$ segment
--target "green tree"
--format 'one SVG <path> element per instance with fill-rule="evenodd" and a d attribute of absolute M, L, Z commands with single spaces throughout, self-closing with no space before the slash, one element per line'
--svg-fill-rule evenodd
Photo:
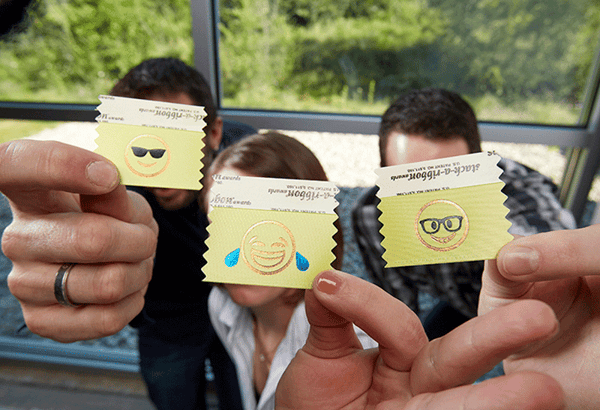
<path fill-rule="evenodd" d="M 574 71 L 576 80 L 573 94 L 578 95 L 582 95 L 586 88 L 592 66 L 600 50 L 600 0 L 588 0 L 586 10 L 581 19 L 583 24 L 569 50 L 570 56 L 575 63 Z"/>
<path fill-rule="evenodd" d="M 446 23 L 437 11 L 423 6 L 423 2 L 417 1 L 391 2 L 388 8 L 378 10 L 367 17 L 349 18 L 343 17 L 336 20 L 319 22 L 305 28 L 298 28 L 296 32 L 297 46 L 294 50 L 294 70 L 291 74 L 289 83 L 295 84 L 299 93 L 307 93 L 316 97 L 338 94 L 347 87 L 350 98 L 368 99 L 368 91 L 374 81 L 376 96 L 395 95 L 402 88 L 428 86 L 432 79 L 426 62 L 437 55 L 434 43 L 444 32 Z"/>
<path fill-rule="evenodd" d="M 240 0 L 233 2 L 222 2 L 220 9 L 220 64 L 224 97 L 232 97 L 241 90 L 252 89 L 259 93 L 267 94 L 271 92 L 272 87 L 277 87 L 285 78 L 287 55 L 292 47 L 291 28 L 285 21 L 285 17 L 280 14 L 277 0 Z"/>
<path fill-rule="evenodd" d="M 0 99 L 38 100 L 42 95 L 45 101 L 59 101 L 96 102 L 97 95 L 108 91 L 116 81 L 132 67 L 147 58 L 170 56 L 181 58 L 189 63 L 193 60 L 193 49 L 189 0 L 167 0 L 159 2 L 148 0 L 121 1 L 117 0 L 47 0 L 31 11 L 28 30 L 0 40 L 0 53 L 2 60 L 0 67 Z"/>
<path fill-rule="evenodd" d="M 280 90 L 291 90 L 299 96 L 314 98 L 324 98 L 345 93 L 354 98 L 364 98 L 398 89 L 396 84 L 409 83 L 413 86 L 428 84 L 427 68 L 414 62 L 417 55 L 428 55 L 428 49 L 444 31 L 444 20 L 436 10 L 428 8 L 423 0 L 408 0 L 400 2 L 391 0 L 369 0 L 361 3 L 347 0 L 313 2 L 305 0 L 223 0 L 220 5 L 221 21 L 221 65 L 225 97 L 232 97 L 242 89 L 263 89 L 267 83 Z"/>
<path fill-rule="evenodd" d="M 454 67 L 460 75 L 452 79 L 454 87 L 472 95 L 491 93 L 509 102 L 532 96 L 545 97 L 560 101 L 572 95 L 574 60 L 569 50 L 581 28 L 581 15 L 585 13 L 583 2 L 572 2 L 568 0 L 547 0 L 543 2 L 536 0 L 466 0 L 459 2 L 444 0 L 430 0 L 431 5 L 438 8 L 450 20 L 447 35 L 440 39 L 440 47 L 446 50 L 443 66 Z"/>

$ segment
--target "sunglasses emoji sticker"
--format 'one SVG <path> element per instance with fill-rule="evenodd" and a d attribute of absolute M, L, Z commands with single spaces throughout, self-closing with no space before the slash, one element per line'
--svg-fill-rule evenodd
<path fill-rule="evenodd" d="M 460 246 L 466 240 L 469 230 L 469 220 L 464 210 L 456 203 L 449 200 L 442 199 L 438 199 L 429 202 L 420 209 L 417 215 L 414 223 L 416 234 L 421 243 L 431 250 L 443 252 L 450 251 Z"/>
<path fill-rule="evenodd" d="M 243 236 L 240 247 L 228 254 L 225 258 L 225 264 L 229 267 L 235 266 L 241 258 L 246 265 L 255 272 L 264 275 L 274 275 L 286 269 L 295 257 L 297 270 L 306 271 L 309 267 L 309 261 L 296 250 L 296 245 L 294 237 L 289 229 L 281 223 L 276 221 L 262 221 L 251 226 Z"/>
<path fill-rule="evenodd" d="M 162 173 L 168 168 L 171 158 L 171 154 L 168 146 L 163 139 L 153 135 L 147 134 L 140 135 L 132 140 L 127 146 L 125 152 L 125 162 L 128 168 L 135 174 L 139 176 L 148 178 L 156 176 Z"/>

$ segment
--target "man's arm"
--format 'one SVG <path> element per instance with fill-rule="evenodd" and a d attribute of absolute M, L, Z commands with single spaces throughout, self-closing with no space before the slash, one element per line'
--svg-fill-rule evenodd
<path fill-rule="evenodd" d="M 509 232 L 515 235 L 525 236 L 537 233 L 576 228 L 576 222 L 571 212 L 562 206 L 557 196 L 558 188 L 551 179 L 532 169 L 509 159 L 503 158 L 498 165 L 504 171 L 500 178 L 505 184 L 502 191 L 507 197 L 505 205 L 509 210 L 507 218 L 512 224 Z"/>

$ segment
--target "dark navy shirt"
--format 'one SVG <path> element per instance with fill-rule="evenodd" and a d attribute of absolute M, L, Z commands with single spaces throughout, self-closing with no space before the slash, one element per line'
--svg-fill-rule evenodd
<path fill-rule="evenodd" d="M 153 215 L 159 226 L 158 242 L 152 277 L 145 298 L 144 310 L 130 324 L 140 330 L 140 335 L 151 334 L 155 337 L 184 344 L 196 344 L 200 338 L 212 337 L 213 332 L 208 313 L 207 302 L 212 285 L 202 281 L 204 277 L 202 270 L 205 263 L 204 255 L 206 248 L 205 241 L 208 235 L 206 228 L 208 224 L 206 214 L 201 211 L 196 201 L 181 209 L 171 211 L 161 208 L 153 194 L 143 188 L 131 187 L 128 188 L 143 195 L 151 206 Z"/>

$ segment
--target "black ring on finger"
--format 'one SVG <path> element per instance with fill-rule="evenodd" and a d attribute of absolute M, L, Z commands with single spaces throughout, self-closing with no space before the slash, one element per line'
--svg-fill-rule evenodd
<path fill-rule="evenodd" d="M 69 274 L 76 263 L 64 263 L 59 269 L 55 275 L 54 290 L 54 294 L 56 299 L 61 305 L 69 307 L 77 307 L 83 305 L 81 304 L 72 302 L 69 298 L 67 293 L 66 286 L 67 281 Z"/>

